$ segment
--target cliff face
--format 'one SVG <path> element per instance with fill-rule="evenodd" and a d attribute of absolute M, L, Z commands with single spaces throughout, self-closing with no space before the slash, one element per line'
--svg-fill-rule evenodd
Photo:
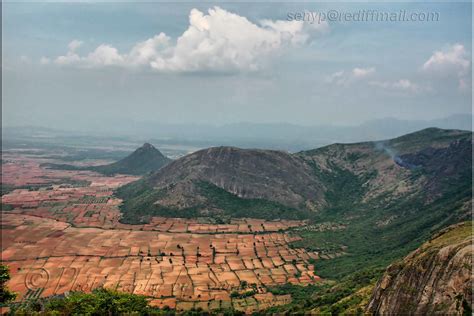
<path fill-rule="evenodd" d="M 473 247 L 472 222 L 467 222 L 448 227 L 439 233 L 408 256 L 403 261 L 391 265 L 377 284 L 375 288 L 368 306 L 368 311 L 374 314 L 391 314 L 395 315 L 406 314 L 414 314 L 471 315 L 473 298 L 472 287 L 474 279 L 472 272 L 472 260 L 474 252 Z"/>

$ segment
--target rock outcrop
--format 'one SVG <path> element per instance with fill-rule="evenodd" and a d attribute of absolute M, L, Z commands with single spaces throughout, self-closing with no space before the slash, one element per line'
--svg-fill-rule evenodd
<path fill-rule="evenodd" d="M 174 184 L 178 184 L 173 192 L 174 195 L 193 191 L 195 198 L 196 190 L 192 189 L 198 181 L 204 181 L 212 184 L 233 194 L 238 197 L 247 199 L 258 198 L 271 200 L 294 207 L 300 207 L 310 200 L 322 200 L 324 191 L 322 185 L 314 178 L 312 170 L 301 158 L 280 151 L 249 149 L 241 149 L 233 147 L 216 147 L 198 151 L 173 162 L 159 172 L 153 175 L 148 179 L 154 188 L 162 188 Z"/>
<path fill-rule="evenodd" d="M 409 255 L 403 261 L 392 264 L 377 284 L 372 295 L 368 308 L 369 313 L 379 315 L 471 315 L 473 298 L 472 287 L 474 279 L 472 272 L 472 260 L 474 252 L 473 247 L 472 222 L 465 222 L 446 228 Z"/>

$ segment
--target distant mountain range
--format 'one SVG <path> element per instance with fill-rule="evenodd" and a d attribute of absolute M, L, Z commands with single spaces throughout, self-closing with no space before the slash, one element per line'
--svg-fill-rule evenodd
<path fill-rule="evenodd" d="M 152 145 L 146 142 L 144 145 L 137 149 L 130 155 L 116 162 L 107 165 L 93 166 L 77 166 L 65 164 L 59 164 L 47 163 L 42 165 L 43 167 L 55 169 L 68 170 L 89 170 L 98 172 L 107 175 L 119 174 L 142 175 L 152 171 L 156 171 L 170 162 L 172 160 L 165 156 L 157 149 Z"/>
<path fill-rule="evenodd" d="M 284 150 L 293 152 L 315 148 L 338 142 L 351 142 L 370 141 L 393 138 L 425 128 L 432 127 L 451 129 L 472 130 L 472 114 L 459 114 L 436 120 L 403 120 L 391 118 L 372 120 L 357 126 L 336 126 L 332 125 L 304 126 L 286 123 L 237 123 L 218 126 L 191 124 L 173 124 L 153 122 L 136 122 L 126 121 L 116 124 L 117 130 L 113 127 L 101 130 L 102 127 L 91 128 L 87 131 L 61 131 L 47 128 L 31 127 L 6 127 L 2 128 L 4 145 L 10 145 L 12 140 L 21 140 L 21 142 L 50 143 L 78 144 L 83 145 L 101 143 L 97 130 L 107 139 L 107 144 L 127 140 L 136 143 L 136 139 L 145 139 L 160 146 L 164 144 L 172 144 L 191 145 L 195 147 L 202 148 L 217 146 L 235 146 L 243 148 L 258 148 Z"/>

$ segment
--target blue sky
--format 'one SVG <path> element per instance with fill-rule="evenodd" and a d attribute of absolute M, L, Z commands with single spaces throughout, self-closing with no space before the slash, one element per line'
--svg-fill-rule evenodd
<path fill-rule="evenodd" d="M 471 3 L 352 3 L 348 4 L 306 3 L 219 3 L 215 9 L 215 3 L 3 3 L 3 123 L 7 125 L 38 125 L 62 128 L 79 128 L 95 122 L 104 126 L 126 121 L 151 121 L 173 123 L 223 124 L 237 122 L 285 122 L 308 125 L 331 124 L 356 124 L 373 119 L 391 117 L 406 119 L 430 119 L 471 112 L 472 87 L 471 82 Z M 436 12 L 440 20 L 428 22 L 353 22 L 326 21 L 320 24 L 303 21 L 288 21 L 288 13 L 305 12 L 327 12 L 333 9 L 342 14 L 366 10 L 381 12 Z"/>

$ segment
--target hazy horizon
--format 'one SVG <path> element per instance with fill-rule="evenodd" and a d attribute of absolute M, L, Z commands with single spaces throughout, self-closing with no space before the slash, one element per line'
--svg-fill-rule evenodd
<path fill-rule="evenodd" d="M 122 123 L 127 121 L 136 124 L 152 124 L 158 126 L 186 126 L 209 127 L 217 128 L 221 127 L 243 125 L 249 125 L 272 126 L 284 125 L 307 128 L 320 127 L 349 128 L 354 127 L 358 127 L 370 124 L 376 124 L 380 122 L 385 122 L 389 121 L 394 122 L 423 123 L 436 122 L 446 120 L 464 120 L 462 123 L 474 117 L 471 113 L 457 113 L 450 115 L 441 117 L 437 117 L 433 119 L 403 119 L 392 117 L 384 117 L 367 120 L 358 123 L 346 124 L 299 124 L 286 121 L 264 122 L 239 121 L 224 123 L 201 123 L 197 122 L 181 123 L 175 123 L 163 121 L 144 120 L 140 121 L 127 120 L 123 119 Z M 73 132 L 78 132 L 87 130 L 87 126 L 78 128 L 55 128 L 47 125 L 33 124 L 8 124 L 11 122 L 6 122 L 2 127 L 9 128 L 19 128 L 23 127 L 40 128 L 56 130 L 61 130 Z M 463 126 L 458 128 L 464 128 Z"/>
<path fill-rule="evenodd" d="M 385 119 L 368 121 L 361 125 L 345 126 L 306 126 L 284 123 L 261 124 L 244 122 L 224 125 L 180 124 L 181 125 L 162 124 L 151 122 L 132 124 L 125 122 L 117 124 L 117 128 L 103 128 L 98 132 L 97 127 L 88 125 L 81 130 L 67 129 L 57 129 L 49 127 L 27 126 L 4 126 L 2 136 L 7 148 L 14 148 L 20 144 L 30 143 L 34 144 L 45 143 L 72 146 L 87 147 L 88 143 L 93 147 L 98 144 L 106 145 L 117 144 L 117 140 L 122 139 L 121 145 L 127 142 L 129 150 L 136 148 L 145 142 L 151 142 L 166 153 L 174 157 L 203 148 L 222 146 L 230 146 L 244 148 L 274 149 L 295 152 L 316 148 L 334 143 L 352 143 L 368 141 L 377 141 L 390 139 L 431 127 L 447 129 L 473 130 L 472 125 L 472 115 L 468 114 L 464 115 L 460 114 L 439 119 L 427 121 L 419 120 L 409 120 Z M 175 153 L 179 147 L 179 154 Z"/>

